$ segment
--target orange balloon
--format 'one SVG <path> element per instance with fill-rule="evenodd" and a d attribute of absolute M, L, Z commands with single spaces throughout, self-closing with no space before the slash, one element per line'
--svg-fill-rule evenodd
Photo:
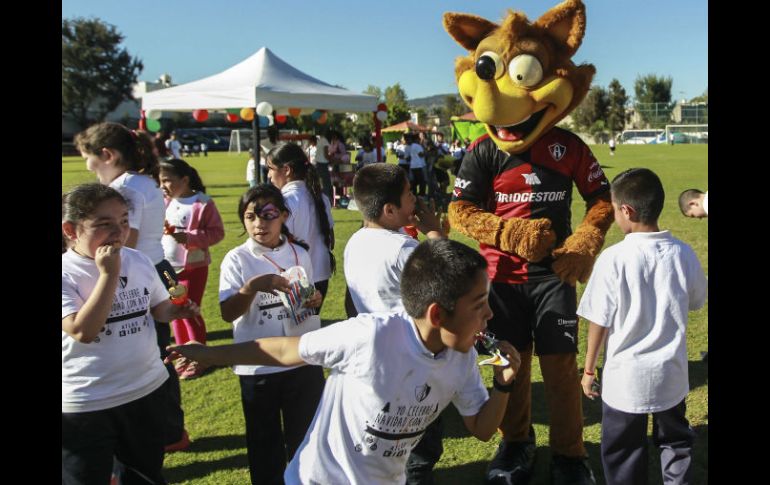
<path fill-rule="evenodd" d="M 325 124 L 327 121 L 328 117 L 326 112 L 323 112 L 322 114 L 317 121 L 320 124 Z"/>
<path fill-rule="evenodd" d="M 241 118 L 246 121 L 252 121 L 254 118 L 254 109 L 252 108 L 245 108 L 241 109 L 240 114 Z"/>
<path fill-rule="evenodd" d="M 301 109 L 299 108 L 289 108 L 288 111 L 291 116 L 295 118 L 299 118 L 300 117 Z"/>

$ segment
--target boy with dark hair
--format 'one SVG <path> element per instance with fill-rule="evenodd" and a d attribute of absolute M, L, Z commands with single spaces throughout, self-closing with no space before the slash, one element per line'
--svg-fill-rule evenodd
<path fill-rule="evenodd" d="M 708 192 L 703 192 L 697 189 L 689 189 L 682 192 L 679 197 L 679 206 L 681 211 L 686 217 L 701 218 L 708 218 Z"/>
<path fill-rule="evenodd" d="M 350 237 L 344 251 L 344 269 L 349 295 L 357 313 L 388 312 L 403 310 L 401 286 L 403 272 L 407 260 L 420 242 L 401 231 L 403 226 L 413 224 L 430 239 L 444 238 L 439 220 L 410 190 L 410 184 L 404 171 L 394 164 L 374 164 L 362 168 L 356 175 L 354 181 L 354 194 L 356 203 L 364 218 L 364 226 Z M 407 466 L 407 485 L 431 484 L 432 470 L 442 453 L 442 423 L 440 417 L 431 423 L 419 444 L 411 453 Z"/>
<path fill-rule="evenodd" d="M 400 277 L 406 261 L 419 242 L 400 230 L 405 226 L 413 225 L 430 239 L 443 238 L 439 220 L 431 210 L 410 191 L 410 185 L 405 173 L 394 164 L 374 164 L 362 168 L 354 178 L 354 194 L 357 206 L 364 216 L 364 226 L 350 237 L 344 252 L 344 268 L 346 281 L 357 312 L 366 313 L 381 311 L 392 311 L 401 308 Z"/>
<path fill-rule="evenodd" d="M 601 451 L 605 477 L 608 484 L 648 483 L 647 436 L 648 413 L 653 415 L 653 443 L 660 448 L 662 474 L 666 483 L 688 483 L 694 434 L 685 415 L 685 399 L 688 392 L 688 364 L 686 347 L 688 310 L 696 310 L 705 305 L 707 282 L 700 264 L 692 248 L 657 226 L 664 200 L 664 190 L 658 177 L 649 169 L 637 168 L 624 171 L 611 182 L 611 198 L 616 223 L 626 236 L 622 241 L 604 250 L 599 256 L 576 313 L 590 322 L 582 385 L 584 394 L 592 400 L 597 396 L 595 369 L 599 350 L 607 338 L 603 375 Z"/>
<path fill-rule="evenodd" d="M 425 429 L 451 401 L 456 405 L 470 433 L 484 441 L 490 439 L 502 419 L 509 391 L 519 364 L 518 352 L 508 342 L 501 342 L 500 349 L 510 360 L 510 366 L 494 368 L 494 388 L 489 395 L 483 384 L 477 366 L 474 345 L 476 334 L 486 328 L 486 322 L 492 315 L 488 303 L 489 282 L 485 271 L 486 261 L 474 250 L 456 241 L 428 239 L 414 250 L 404 268 L 402 292 L 408 312 L 366 314 L 296 337 L 267 338 L 238 344 L 207 347 L 200 345 L 170 346 L 171 358 L 183 357 L 200 363 L 221 365 L 248 364 L 292 366 L 306 364 L 331 367 L 322 398 L 310 428 L 283 476 L 287 484 L 311 483 L 392 484 L 405 482 L 405 464 L 410 451 L 419 441 Z"/>

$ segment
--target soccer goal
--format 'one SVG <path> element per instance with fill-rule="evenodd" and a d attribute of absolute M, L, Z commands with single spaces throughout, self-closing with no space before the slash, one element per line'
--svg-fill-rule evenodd
<path fill-rule="evenodd" d="M 665 138 L 669 144 L 696 143 L 708 144 L 708 124 L 688 124 L 686 125 L 665 125 Z"/>
<path fill-rule="evenodd" d="M 240 154 L 241 152 L 248 151 L 253 145 L 253 134 L 251 130 L 247 129 L 232 129 L 230 135 L 230 140 L 228 154 Z"/>

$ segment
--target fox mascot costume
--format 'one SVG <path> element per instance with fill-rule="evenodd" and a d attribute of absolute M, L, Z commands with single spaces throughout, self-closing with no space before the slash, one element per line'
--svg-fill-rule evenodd
<path fill-rule="evenodd" d="M 581 43 L 586 27 L 585 5 L 579 0 L 566 0 L 531 23 L 524 14 L 510 10 L 500 25 L 470 14 L 444 13 L 443 22 L 446 32 L 470 54 L 455 59 L 455 74 L 460 95 L 488 132 L 472 143 L 458 173 L 449 212 L 451 227 L 480 242 L 480 251 L 487 260 L 491 283 L 490 304 L 494 314 L 488 325 L 498 338 L 510 341 L 521 353 L 521 366 L 500 428 L 503 438 L 487 473 L 487 483 L 515 484 L 528 483 L 534 466 L 535 444 L 531 410 L 531 362 L 533 351 L 539 358 L 549 410 L 552 483 L 594 483 L 582 437 L 583 423 L 580 382 L 576 360 L 577 344 L 576 281 L 586 282 L 613 219 L 608 180 L 588 147 L 576 135 L 554 126 L 584 100 L 596 69 L 590 64 L 575 65 L 571 59 Z M 573 181 L 586 204 L 586 214 L 575 230 L 571 230 L 571 207 Z"/>

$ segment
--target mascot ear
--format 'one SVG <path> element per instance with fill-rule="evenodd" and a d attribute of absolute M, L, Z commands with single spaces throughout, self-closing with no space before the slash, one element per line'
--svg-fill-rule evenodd
<path fill-rule="evenodd" d="M 549 35 L 557 40 L 557 45 L 564 48 L 568 57 L 572 57 L 580 46 L 585 32 L 586 20 L 585 7 L 580 0 L 567 0 L 562 3 L 554 7 L 542 15 L 534 24 L 535 25 L 547 31 Z"/>
<path fill-rule="evenodd" d="M 445 29 L 456 42 L 469 51 L 474 51 L 481 40 L 498 27 L 498 25 L 483 18 L 469 14 L 448 12 L 443 15 L 443 24 Z"/>

